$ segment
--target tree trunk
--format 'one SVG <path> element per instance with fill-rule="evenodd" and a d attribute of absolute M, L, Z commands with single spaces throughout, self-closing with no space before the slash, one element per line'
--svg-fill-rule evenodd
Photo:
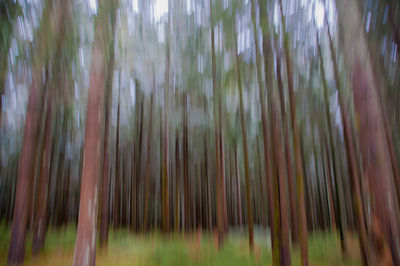
<path fill-rule="evenodd" d="M 120 82 L 121 76 L 121 69 L 119 72 L 118 100 L 117 107 L 117 116 L 116 135 L 115 154 L 116 158 L 115 165 L 115 173 L 114 194 L 114 219 L 113 224 L 115 229 L 120 226 L 121 208 L 120 206 L 121 202 L 121 190 L 120 169 L 120 161 L 119 144 L 119 140 L 120 110 L 120 93 L 121 87 L 120 89 L 121 80 Z"/>
<path fill-rule="evenodd" d="M 271 244 L 274 250 L 274 241 L 276 233 L 274 229 L 275 228 L 274 223 L 275 218 L 274 215 L 274 206 L 273 202 L 274 200 L 272 180 L 272 176 L 270 152 L 270 145 L 269 141 L 267 119 L 264 87 L 260 84 L 263 84 L 262 78 L 261 67 L 261 62 L 260 60 L 261 56 L 258 51 L 258 37 L 256 29 L 255 12 L 255 0 L 252 0 L 252 16 L 254 28 L 254 32 L 256 48 L 256 53 L 257 75 L 259 88 L 259 92 L 261 108 L 261 116 L 263 132 L 263 138 L 264 156 L 266 171 L 266 182 L 267 192 L 268 214 L 268 222 L 270 226 Z M 271 59 L 271 57 L 267 58 L 267 55 L 271 55 L 271 51 L 269 42 L 269 26 L 268 21 L 267 12 L 260 12 L 260 21 L 261 25 L 264 25 L 263 32 L 263 51 L 265 63 L 265 70 L 267 65 L 267 60 Z M 266 10 L 263 0 L 260 3 L 260 10 Z M 274 251 L 273 253 L 273 261 L 275 262 L 278 261 L 274 257 Z M 267 76 L 264 78 L 269 82 Z M 267 73 L 266 69 L 264 73 Z"/>
<path fill-rule="evenodd" d="M 348 114 L 346 105 L 343 98 L 340 82 L 339 74 L 336 61 L 336 56 L 328 23 L 326 18 L 324 23 L 327 25 L 328 33 L 331 55 L 331 59 L 333 64 L 335 84 L 338 92 L 339 103 L 341 114 L 346 150 L 349 171 L 351 178 L 352 187 L 353 193 L 353 203 L 357 218 L 357 222 L 359 235 L 360 252 L 363 264 L 364 265 L 369 265 L 370 257 L 369 249 L 367 239 L 367 230 L 366 230 L 364 210 L 362 205 L 361 188 L 359 180 L 359 176 L 358 169 L 354 147 L 353 137 L 350 130 L 350 125 L 348 119 Z"/>
<path fill-rule="evenodd" d="M 303 175 L 303 171 L 302 158 L 300 148 L 300 137 L 297 122 L 296 106 L 297 106 L 295 97 L 294 93 L 293 82 L 293 77 L 291 60 L 290 56 L 288 34 L 284 31 L 284 45 L 286 57 L 286 67 L 288 83 L 291 120 L 292 124 L 294 150 L 296 173 L 297 194 L 299 222 L 299 230 L 301 253 L 301 258 L 302 266 L 306 266 L 309 264 L 308 259 L 307 227 L 307 223 L 304 200 Z M 281 15 L 282 25 L 284 30 L 286 29 L 285 24 L 285 20 L 282 5 L 282 0 L 279 0 Z"/>
<path fill-rule="evenodd" d="M 77 235 L 74 256 L 74 265 L 95 265 L 96 249 L 97 217 L 98 191 L 98 180 L 101 173 L 100 169 L 102 156 L 101 146 L 102 125 L 104 113 L 104 91 L 106 68 L 106 56 L 105 52 L 109 49 L 109 39 L 115 25 L 116 1 L 109 1 L 101 0 L 99 4 L 98 14 L 104 15 L 108 13 L 111 17 L 111 26 L 106 18 L 100 17 L 96 21 L 94 42 L 92 52 L 92 62 L 91 66 L 87 113 L 85 135 L 81 189 Z"/>
<path fill-rule="evenodd" d="M 102 176 L 101 197 L 101 203 L 100 232 L 99 234 L 100 246 L 107 246 L 108 241 L 109 219 L 109 196 L 110 184 L 109 180 L 110 172 L 109 162 L 110 156 L 110 148 L 108 143 L 109 139 L 110 118 L 112 98 L 112 88 L 114 68 L 114 33 L 115 29 L 113 27 L 112 32 L 112 39 L 110 47 L 110 59 L 108 71 L 107 76 L 106 87 L 105 110 L 104 138 L 103 166 Z"/>
<path fill-rule="evenodd" d="M 281 110 L 281 117 L 284 133 L 284 134 L 286 165 L 288 182 L 289 190 L 290 206 L 292 226 L 291 229 L 291 238 L 293 243 L 296 244 L 298 243 L 298 219 L 296 211 L 297 209 L 296 198 L 296 194 L 291 160 L 290 151 L 289 134 L 286 116 L 284 96 L 284 89 L 282 80 L 280 58 L 276 56 L 277 68 L 277 79 L 279 95 Z"/>
<path fill-rule="evenodd" d="M 149 195 L 148 197 L 149 191 L 149 184 L 150 174 L 151 152 L 152 131 L 153 104 L 154 92 L 152 92 L 150 98 L 150 103 L 149 124 L 149 128 L 147 146 L 147 155 L 146 164 L 145 181 L 144 204 L 145 202 L 144 211 L 144 221 L 143 228 L 145 232 L 148 228 L 148 207 Z"/>
<path fill-rule="evenodd" d="M 218 124 L 217 122 L 219 117 L 218 114 L 218 93 L 217 88 L 216 63 L 214 35 L 214 25 L 212 13 L 212 0 L 209 1 L 210 9 L 210 13 L 211 35 L 211 50 L 212 56 L 213 94 L 213 105 L 214 119 L 215 147 L 216 179 L 216 198 L 217 210 L 218 244 L 219 248 L 222 244 L 223 238 L 223 219 L 222 192 L 222 181 L 220 167 L 220 157 Z"/>
<path fill-rule="evenodd" d="M 34 223 L 33 232 L 33 236 L 32 251 L 33 255 L 38 254 L 42 249 L 44 245 L 46 228 L 47 228 L 47 204 L 49 184 L 50 170 L 50 165 L 51 161 L 50 157 L 51 149 L 51 142 L 52 138 L 51 134 L 52 124 L 52 106 L 51 100 L 49 95 L 48 102 L 46 118 L 45 126 L 44 139 L 44 146 L 42 151 L 40 171 L 39 175 L 37 193 L 36 207 Z"/>
<path fill-rule="evenodd" d="M 236 68 L 237 80 L 239 91 L 239 101 L 240 115 L 242 134 L 243 145 L 244 161 L 245 174 L 246 188 L 246 197 L 248 222 L 249 232 L 249 240 L 250 250 L 253 251 L 254 247 L 253 219 L 252 210 L 251 197 L 250 193 L 251 189 L 248 157 L 247 136 L 246 128 L 244 119 L 243 96 L 243 92 L 241 80 L 240 68 L 240 64 L 239 57 L 237 49 L 237 36 L 236 27 L 234 24 L 234 29 L 233 33 L 235 37 L 235 50 Z"/>

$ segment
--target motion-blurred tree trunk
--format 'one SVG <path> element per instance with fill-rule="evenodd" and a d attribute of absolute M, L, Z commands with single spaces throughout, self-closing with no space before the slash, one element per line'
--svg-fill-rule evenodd
<path fill-rule="evenodd" d="M 356 159 L 353 136 L 351 132 L 346 104 L 343 98 L 338 68 L 336 61 L 336 53 L 333 44 L 332 37 L 330 31 L 329 24 L 325 15 L 325 25 L 327 26 L 331 56 L 333 66 L 335 83 L 338 94 L 338 97 L 343 127 L 343 132 L 345 141 L 347 160 L 348 162 L 349 172 L 351 179 L 353 194 L 353 203 L 357 218 L 357 222 L 359 237 L 360 254 L 362 259 L 363 265 L 369 265 L 370 257 L 367 235 L 367 231 L 365 221 L 365 217 L 361 194 L 361 187 L 359 177 L 360 177 Z"/>
<path fill-rule="evenodd" d="M 289 192 L 290 203 L 291 219 L 292 223 L 291 232 L 291 238 L 293 243 L 296 244 L 298 243 L 298 219 L 296 211 L 297 211 L 296 196 L 295 186 L 294 182 L 293 171 L 290 154 L 289 131 L 287 123 L 286 113 L 285 108 L 284 93 L 284 89 L 282 80 L 281 69 L 281 65 L 279 55 L 276 58 L 277 79 L 279 95 L 281 114 L 282 125 L 283 125 L 285 148 L 285 154 Z"/>
<path fill-rule="evenodd" d="M 102 145 L 102 138 L 104 111 L 104 95 L 105 79 L 108 63 L 110 59 L 109 47 L 111 43 L 114 25 L 109 22 L 115 22 L 117 4 L 117 0 L 108 1 L 106 0 L 100 0 L 98 4 L 98 13 L 96 21 L 93 47 L 92 50 L 92 58 L 86 122 L 82 176 L 80 200 L 79 213 L 76 242 L 74 254 L 74 265 L 95 265 L 96 249 L 97 220 L 98 202 L 98 184 L 101 173 Z"/>
<path fill-rule="evenodd" d="M 247 214 L 247 219 L 249 230 L 249 240 L 250 250 L 253 251 L 254 247 L 253 219 L 252 211 L 251 194 L 250 196 L 251 190 L 250 176 L 249 169 L 248 155 L 247 136 L 246 127 L 244 119 L 243 96 L 243 92 L 241 80 L 240 65 L 240 59 L 238 54 L 237 43 L 237 35 L 236 24 L 234 21 L 234 27 L 233 32 L 235 40 L 234 39 L 235 47 L 235 59 L 236 67 L 237 83 L 239 91 L 239 108 L 241 124 L 242 136 L 243 143 L 244 163 L 245 176 L 246 186 L 246 192 Z"/>
<path fill-rule="evenodd" d="M 385 134 L 385 126 L 383 121 L 382 110 L 379 99 L 379 92 L 378 83 L 374 78 L 374 72 L 372 63 L 369 56 L 367 44 L 363 26 L 363 22 L 358 5 L 356 1 L 347 1 L 345 5 L 344 1 L 338 0 L 338 13 L 343 19 L 339 24 L 343 39 L 343 43 L 346 67 L 352 82 L 354 101 L 357 123 L 357 128 L 362 159 L 363 179 L 367 184 L 372 193 L 371 198 L 373 203 L 371 207 L 372 215 L 372 227 L 376 256 L 379 261 L 388 259 L 381 256 L 385 245 L 390 246 L 393 263 L 397 266 L 400 262 L 400 258 L 398 242 L 399 241 L 398 222 L 396 215 L 398 208 L 393 189 L 393 175 L 390 163 L 390 156 L 388 150 Z M 382 229 L 384 236 L 379 236 L 377 231 L 374 230 L 375 224 Z M 379 241 L 380 237 L 384 241 Z"/>
<path fill-rule="evenodd" d="M 48 64 L 47 60 L 53 59 L 58 51 L 56 47 L 60 47 L 64 36 L 65 22 L 68 12 L 68 1 L 61 1 L 63 2 L 46 3 L 43 13 L 43 18 L 38 33 L 36 52 L 36 56 L 32 68 L 32 82 L 29 93 L 28 104 L 22 149 L 19 162 L 16 189 L 10 245 L 8 259 L 8 264 L 20 264 L 23 262 L 25 253 L 25 242 L 28 219 L 30 211 L 30 201 L 32 198 L 32 184 L 34 165 L 35 160 L 31 159 L 34 157 L 35 138 L 37 134 L 38 126 L 39 112 L 42 101 L 41 97 L 48 81 L 48 76 L 46 73 L 46 81 L 42 81 L 43 68 L 48 68 Z M 56 43 L 46 41 L 45 35 L 53 35 L 57 33 Z M 47 20 L 51 20 L 51 23 Z"/>
<path fill-rule="evenodd" d="M 33 230 L 33 235 L 32 252 L 34 255 L 40 252 L 43 247 L 45 239 L 45 235 L 47 224 L 47 205 L 49 182 L 50 173 L 51 151 L 51 147 L 52 139 L 51 135 L 52 129 L 52 101 L 51 97 L 48 92 L 47 99 L 47 110 L 45 126 L 43 150 L 42 150 L 40 170 L 38 182 L 37 194 L 36 207 Z"/>
<path fill-rule="evenodd" d="M 147 153 L 146 164 L 145 181 L 144 204 L 144 218 L 143 229 L 145 232 L 148 228 L 148 216 L 149 194 L 149 190 L 150 174 L 151 168 L 150 170 L 151 164 L 151 144 L 152 140 L 153 108 L 153 103 L 154 93 L 152 90 L 150 98 L 150 104 L 149 109 L 150 107 L 149 118 L 149 128 L 147 142 Z M 155 89 L 154 83 L 153 85 L 153 89 Z M 155 79 L 155 77 L 152 78 Z"/>
<path fill-rule="evenodd" d="M 275 245 L 274 243 L 276 235 L 275 229 L 274 204 L 273 205 L 274 200 L 272 178 L 270 151 L 270 147 L 268 131 L 267 117 L 265 99 L 265 93 L 262 80 L 261 65 L 258 46 L 258 36 L 256 31 L 253 36 L 255 36 L 256 52 L 257 76 L 258 80 L 261 109 L 261 116 L 263 132 L 263 138 L 264 156 L 266 171 L 267 202 L 268 204 L 268 220 L 270 228 L 271 240 L 271 244 L 274 250 Z M 270 37 L 269 39 L 270 33 L 269 24 L 267 12 L 260 12 L 260 23 L 262 26 L 262 34 L 263 47 L 262 47 L 264 56 L 265 74 L 267 74 L 266 68 L 269 63 L 266 61 L 272 59 L 271 52 Z M 252 0 L 252 18 L 254 27 L 256 27 L 255 12 L 255 7 L 256 1 Z M 260 1 L 260 10 L 267 10 L 265 1 Z M 267 76 L 264 76 L 265 80 L 271 84 L 273 82 L 268 80 Z M 274 257 L 275 252 L 273 252 L 273 261 L 276 262 L 278 258 Z"/>
<path fill-rule="evenodd" d="M 121 191 L 120 168 L 120 154 L 119 150 L 120 128 L 120 106 L 121 74 L 121 70 L 119 71 L 118 88 L 117 111 L 116 137 L 115 156 L 116 156 L 115 163 L 115 172 L 114 195 L 114 218 L 113 222 L 114 228 L 116 228 L 120 226 L 121 222 L 120 220 L 121 216 Z"/>
<path fill-rule="evenodd" d="M 335 164 L 334 165 L 335 157 L 335 148 L 333 143 L 332 130 L 332 125 L 330 112 L 330 108 L 329 89 L 326 79 L 324 64 L 318 35 L 317 33 L 317 38 L 318 54 L 320 61 L 320 67 L 321 77 L 324 89 L 324 102 L 325 108 L 326 122 L 328 126 L 328 130 L 329 140 L 332 157 L 332 166 L 331 165 L 329 157 L 329 150 L 325 133 L 324 134 L 325 151 L 326 163 L 326 176 L 328 188 L 329 206 L 330 212 L 331 226 L 333 231 L 337 230 L 335 224 L 336 217 L 335 212 L 333 201 L 333 197 L 330 171 L 331 167 L 332 167 L 334 174 L 335 178 L 337 178 Z M 342 230 L 342 226 L 340 226 L 341 242 L 342 251 L 346 252 L 346 246 L 344 238 L 344 233 Z M 344 199 L 338 198 L 339 201 Z"/>
<path fill-rule="evenodd" d="M 306 215 L 304 198 L 303 177 L 303 170 L 302 157 L 300 149 L 300 138 L 298 126 L 297 121 L 297 108 L 296 99 L 294 94 L 292 65 L 289 47 L 289 40 L 288 33 L 284 31 L 286 30 L 286 24 L 282 4 L 282 0 L 279 0 L 283 33 L 284 41 L 284 46 L 286 58 L 286 68 L 288 83 L 289 97 L 291 118 L 293 135 L 294 154 L 295 158 L 296 175 L 297 193 L 299 221 L 299 230 L 301 253 L 301 260 L 303 266 L 308 266 L 308 254 L 307 231 L 307 222 Z"/>
<path fill-rule="evenodd" d="M 113 26 L 111 36 L 111 43 L 109 47 L 110 51 L 109 66 L 107 70 L 106 90 L 105 105 L 105 112 L 104 135 L 104 141 L 103 164 L 101 194 L 101 202 L 100 225 L 100 229 L 99 236 L 100 246 L 107 246 L 108 241 L 109 219 L 109 199 L 110 183 L 109 179 L 110 175 L 110 169 L 109 164 L 110 156 L 109 137 L 110 125 L 110 121 L 112 97 L 112 88 L 114 73 L 114 64 L 115 60 L 114 55 L 115 28 Z M 115 21 L 111 21 L 111 25 L 115 25 Z M 115 20 L 115 15 L 111 18 Z"/>
<path fill-rule="evenodd" d="M 168 233 L 169 229 L 169 186 L 168 184 L 169 180 L 168 174 L 169 168 L 168 166 L 169 162 L 168 139 L 169 141 L 168 119 L 169 107 L 168 103 L 169 95 L 169 91 L 170 59 L 170 36 L 171 18 L 171 14 L 172 10 L 169 9 L 168 14 L 168 21 L 166 27 L 166 66 L 165 70 L 164 91 L 164 121 L 163 128 L 163 155 L 162 178 L 162 193 L 163 201 L 162 199 L 163 207 L 163 231 Z M 172 7 L 170 0 L 168 0 L 168 5 L 171 9 Z"/>
<path fill-rule="evenodd" d="M 216 188 L 216 193 L 217 215 L 217 222 L 218 244 L 219 248 L 222 244 L 223 238 L 223 221 L 222 190 L 222 182 L 220 166 L 219 131 L 218 122 L 218 95 L 216 69 L 215 43 L 214 29 L 214 25 L 212 4 L 212 0 L 209 1 L 210 9 L 210 17 L 211 39 L 212 68 L 213 96 L 213 102 L 214 124 L 215 154 L 215 158 Z"/>

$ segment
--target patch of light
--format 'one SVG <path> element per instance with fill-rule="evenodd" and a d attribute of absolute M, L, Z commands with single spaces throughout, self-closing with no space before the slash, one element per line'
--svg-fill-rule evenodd
<path fill-rule="evenodd" d="M 167 13 L 168 13 L 168 0 L 155 0 L 154 7 L 153 5 L 154 11 L 154 21 L 156 22 L 160 21 L 163 16 Z"/>
<path fill-rule="evenodd" d="M 132 7 L 134 12 L 138 13 L 139 12 L 138 7 L 138 0 L 132 0 Z"/>
<path fill-rule="evenodd" d="M 92 12 L 95 13 L 97 12 L 97 0 L 89 0 L 89 5 Z"/>
<path fill-rule="evenodd" d="M 325 12 L 323 3 L 322 3 L 319 1 L 316 2 L 315 13 L 315 19 L 317 27 L 320 28 L 323 26 L 324 22 L 324 20 Z"/>
<path fill-rule="evenodd" d="M 193 5 L 192 2 L 192 0 L 187 0 L 187 14 L 191 15 L 190 14 L 193 12 L 193 8 L 194 9 L 192 5 Z"/>

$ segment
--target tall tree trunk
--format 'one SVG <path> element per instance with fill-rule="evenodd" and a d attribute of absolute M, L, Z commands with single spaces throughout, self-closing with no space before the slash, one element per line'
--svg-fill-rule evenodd
<path fill-rule="evenodd" d="M 330 147 L 332 150 L 332 167 L 335 174 L 335 164 L 334 166 L 335 154 L 332 133 L 332 128 L 330 112 L 329 88 L 326 81 L 324 64 L 318 34 L 317 34 L 318 56 L 319 54 L 322 83 L 324 87 L 324 100 L 326 120 L 328 127 L 329 140 L 331 144 Z M 334 209 L 333 198 L 330 171 L 331 167 L 329 157 L 329 150 L 325 133 L 324 136 L 325 150 L 326 156 L 325 154 L 326 160 L 326 176 L 328 187 L 329 206 L 330 214 L 331 226 L 334 231 L 336 230 L 335 223 L 335 211 Z M 341 237 L 341 241 L 344 241 L 344 237 Z M 342 248 L 346 245 L 342 244 Z M 343 200 L 342 198 L 337 200 Z M 335 176 L 336 178 L 336 173 Z"/>
<path fill-rule="evenodd" d="M 251 189 L 249 168 L 248 155 L 247 136 L 246 127 L 244 119 L 243 96 L 243 92 L 241 80 L 240 67 L 240 61 L 237 49 L 237 37 L 236 26 L 234 22 L 234 29 L 233 33 L 235 37 L 235 53 L 236 65 L 237 83 L 239 90 L 239 101 L 240 115 L 242 134 L 243 145 L 244 161 L 245 176 L 246 186 L 246 197 L 248 222 L 249 232 L 249 240 L 250 250 L 253 251 L 254 247 L 253 219 L 251 197 L 250 193 Z"/>
<path fill-rule="evenodd" d="M 298 243 L 298 219 L 296 211 L 297 209 L 296 198 L 296 194 L 292 166 L 290 152 L 289 133 L 286 116 L 284 96 L 284 89 L 282 80 L 280 59 L 277 55 L 276 59 L 277 65 L 277 79 L 279 95 L 281 110 L 281 118 L 284 132 L 285 152 L 287 174 L 289 190 L 290 206 L 292 226 L 291 229 L 291 238 L 293 243 Z"/>
<path fill-rule="evenodd" d="M 116 136 L 115 157 L 116 155 L 115 164 L 115 172 L 114 195 L 114 211 L 113 209 L 114 217 L 113 222 L 114 228 L 116 228 L 120 226 L 121 222 L 120 223 L 121 211 L 121 191 L 120 168 L 120 158 L 119 145 L 119 141 L 120 113 L 120 93 L 121 87 L 120 89 L 121 80 L 120 82 L 121 76 L 121 69 L 119 72 L 118 100 L 117 105 L 117 119 L 116 132 Z"/>
<path fill-rule="evenodd" d="M 47 229 L 47 204 L 49 184 L 50 170 L 50 166 L 51 158 L 50 160 L 51 150 L 51 142 L 52 138 L 51 134 L 52 124 L 52 103 L 49 94 L 48 99 L 46 119 L 45 125 L 44 140 L 44 146 L 42 151 L 41 160 L 40 170 L 38 182 L 37 195 L 35 216 L 33 229 L 33 233 L 32 252 L 34 255 L 40 252 L 44 246 L 46 227 Z"/>
<path fill-rule="evenodd" d="M 162 185 L 163 209 L 163 231 L 168 233 L 169 229 L 169 188 L 168 184 L 169 180 L 168 173 L 169 168 L 168 167 L 169 158 L 168 145 L 169 136 L 168 131 L 168 116 L 169 108 L 168 104 L 169 94 L 170 57 L 170 29 L 171 25 L 170 19 L 172 10 L 168 10 L 168 20 L 166 34 L 166 66 L 165 70 L 164 93 L 164 108 L 163 141 L 163 154 Z M 171 7 L 169 0 L 168 2 L 168 6 Z"/>
<path fill-rule="evenodd" d="M 296 105 L 297 107 L 295 96 L 294 94 L 292 66 L 289 48 L 288 34 L 284 31 L 284 44 L 286 59 L 286 68 L 288 83 L 289 97 L 291 118 L 293 135 L 293 140 L 295 161 L 296 173 L 297 194 L 299 221 L 299 230 L 301 253 L 301 258 L 302 266 L 306 266 L 309 264 L 308 259 L 307 227 L 307 221 L 306 216 L 304 199 L 303 176 L 303 171 L 302 158 L 300 148 L 300 137 L 297 122 Z M 286 26 L 282 5 L 282 0 L 279 0 L 281 15 L 282 27 L 285 31 Z"/>
<path fill-rule="evenodd" d="M 329 26 L 327 19 L 325 17 L 325 23 L 327 27 L 331 54 L 331 58 L 333 65 L 335 83 L 338 93 L 339 103 L 341 114 L 346 150 L 347 159 L 348 163 L 352 186 L 353 194 L 353 203 L 357 218 L 357 222 L 359 235 L 359 243 L 361 256 L 363 265 L 369 265 L 370 259 L 370 254 L 368 244 L 364 210 L 362 205 L 361 188 L 359 180 L 360 175 L 359 175 L 355 152 L 353 136 L 352 137 L 348 116 L 347 107 L 343 98 L 338 68 L 336 61 L 336 54 L 334 49 Z"/>
<path fill-rule="evenodd" d="M 236 180 L 236 185 L 237 203 L 237 207 L 238 213 L 239 219 L 238 217 L 239 226 L 241 227 L 243 222 L 242 221 L 242 215 L 241 196 L 240 185 L 239 174 L 239 170 L 237 156 L 237 146 L 235 142 L 234 149 L 235 162 Z"/>
<path fill-rule="evenodd" d="M 110 184 L 109 180 L 110 172 L 109 162 L 110 158 L 110 148 L 108 143 L 109 139 L 110 117 L 112 98 L 112 88 L 114 68 L 114 33 L 115 29 L 113 27 L 112 32 L 110 50 L 110 58 L 109 67 L 107 71 L 106 91 L 105 106 L 104 140 L 103 165 L 102 177 L 101 196 L 100 232 L 99 235 L 100 246 L 107 246 L 108 241 L 109 219 L 109 196 Z"/>
<path fill-rule="evenodd" d="M 149 195 L 148 197 L 149 191 L 149 183 L 151 167 L 150 162 L 151 164 L 151 148 L 152 134 L 153 104 L 154 92 L 152 92 L 150 98 L 150 103 L 149 124 L 149 128 L 147 146 L 147 154 L 146 165 L 145 180 L 144 205 L 145 203 L 144 210 L 144 221 L 143 228 L 145 232 L 148 228 L 148 213 Z"/>
<path fill-rule="evenodd" d="M 104 88 L 105 82 L 104 78 L 107 72 L 106 63 L 107 53 L 109 48 L 111 36 L 115 23 L 116 1 L 111 1 L 101 0 L 99 4 L 98 14 L 100 14 L 96 21 L 94 42 L 92 50 L 92 62 L 91 66 L 87 113 L 85 135 L 81 189 L 77 235 L 74 256 L 74 265 L 95 265 L 96 245 L 98 197 L 98 180 L 101 173 L 100 169 L 102 156 L 101 146 L 102 125 L 104 114 Z M 104 16 L 109 13 L 112 24 Z"/>
<path fill-rule="evenodd" d="M 265 99 L 265 93 L 262 80 L 261 65 L 261 55 L 259 54 L 258 41 L 258 37 L 256 28 L 256 24 L 255 5 L 256 1 L 252 0 L 252 16 L 256 49 L 257 78 L 259 87 L 259 92 L 261 108 L 261 116 L 263 132 L 263 138 L 264 156 L 266 171 L 266 182 L 267 192 L 268 214 L 268 222 L 270 226 L 271 242 L 272 247 L 275 248 L 274 241 L 276 233 L 274 229 L 275 228 L 274 223 L 275 218 L 274 215 L 274 204 L 273 206 L 274 197 L 273 192 L 272 177 L 270 151 L 270 145 L 269 141 L 267 119 Z M 263 32 L 263 51 L 265 63 L 265 70 L 267 65 L 267 60 L 271 60 L 271 56 L 267 59 L 267 55 L 272 55 L 269 42 L 270 41 L 269 34 L 269 24 L 267 14 L 267 12 L 260 12 L 260 24 L 264 25 Z M 267 10 L 265 6 L 263 0 L 260 3 L 260 10 Z M 273 261 L 276 261 L 274 257 L 274 251 L 273 254 Z M 269 82 L 266 75 L 265 79 Z M 267 73 L 267 70 L 264 71 Z"/>
<path fill-rule="evenodd" d="M 46 3 L 43 12 L 43 18 L 48 19 L 52 16 L 57 17 L 56 25 L 60 25 L 60 27 L 49 28 L 49 23 L 43 23 L 39 31 L 38 36 L 39 45 L 35 50 L 38 59 L 34 63 L 32 73 L 32 82 L 29 93 L 25 128 L 21 154 L 18 169 L 16 188 L 15 200 L 13 208 L 13 219 L 11 231 L 11 239 L 7 262 L 10 264 L 20 264 L 23 262 L 25 253 L 25 241 L 28 222 L 28 218 L 30 211 L 30 204 L 29 202 L 32 198 L 32 183 L 35 160 L 32 160 L 35 152 L 35 139 L 37 132 L 41 99 L 41 95 L 44 89 L 41 88 L 46 85 L 41 83 L 42 69 L 49 62 L 42 62 L 44 57 L 43 52 L 46 51 L 49 58 L 55 58 L 63 40 L 65 28 L 64 24 L 67 17 L 68 12 L 59 12 L 62 10 L 68 10 L 68 1 L 54 2 Z M 44 35 L 50 34 L 54 34 L 54 30 L 60 30 L 56 43 L 50 44 L 44 41 Z"/>
<path fill-rule="evenodd" d="M 214 40 L 215 39 L 214 32 L 214 25 L 212 9 L 212 0 L 210 0 L 209 3 L 210 7 L 211 41 L 212 64 L 213 96 L 213 110 L 214 114 L 215 152 L 215 161 L 216 165 L 215 169 L 216 175 L 216 199 L 217 209 L 218 245 L 221 246 L 223 239 L 223 219 L 222 192 L 222 182 L 220 166 L 219 131 L 217 122 L 219 117 L 218 114 L 218 97 L 216 69 L 215 43 Z"/>
<path fill-rule="evenodd" d="M 344 20 L 339 24 L 342 30 L 345 61 L 346 65 L 352 84 L 355 110 L 358 124 L 358 132 L 360 148 L 362 159 L 362 165 L 364 180 L 368 183 L 372 193 L 372 197 L 373 205 L 371 206 L 373 222 L 376 216 L 377 228 L 382 227 L 382 231 L 384 235 L 384 240 L 379 243 L 379 233 L 374 230 L 374 221 L 372 225 L 375 245 L 386 245 L 390 247 L 393 263 L 397 265 L 400 264 L 398 222 L 396 215 L 398 208 L 393 189 L 392 182 L 392 170 L 390 164 L 390 156 L 388 150 L 385 133 L 384 118 L 382 114 L 382 108 L 379 99 L 379 83 L 374 78 L 373 64 L 369 56 L 366 38 L 363 29 L 363 23 L 359 8 L 356 1 L 350 1 L 346 4 L 342 1 L 338 1 L 338 14 L 342 16 Z M 376 253 L 378 260 L 386 260 L 387 258 L 382 257 L 381 249 L 377 249 Z"/>
<path fill-rule="evenodd" d="M 261 221 L 264 229 L 266 229 L 267 225 L 265 210 L 265 202 L 264 189 L 262 179 L 262 170 L 261 159 L 259 143 L 259 136 L 257 135 L 256 147 L 257 149 L 257 158 L 258 170 L 259 176 L 258 181 L 261 204 Z"/>
<path fill-rule="evenodd" d="M 184 93 L 183 98 L 183 151 L 183 172 L 184 194 L 184 225 L 186 232 L 188 232 L 190 228 L 190 210 L 189 206 L 190 206 L 189 188 L 188 161 L 188 127 L 187 122 L 188 124 L 187 111 L 187 95 L 188 94 Z"/>

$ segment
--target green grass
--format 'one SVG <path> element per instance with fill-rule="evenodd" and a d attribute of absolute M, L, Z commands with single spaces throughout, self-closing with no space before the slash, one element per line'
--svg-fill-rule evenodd
<path fill-rule="evenodd" d="M 169 265 L 173 266 L 194 265 L 271 265 L 272 256 L 270 247 L 269 238 L 265 232 L 257 232 L 255 239 L 255 249 L 253 253 L 249 251 L 246 232 L 241 232 L 230 233 L 223 246 L 218 252 L 213 235 L 205 233 L 200 234 L 194 233 L 188 236 L 181 234 L 173 234 L 166 236 L 156 232 L 144 236 L 130 233 L 129 230 L 120 230 L 115 232 L 110 232 L 109 244 L 107 249 L 98 249 L 96 259 L 97 265 Z M 75 227 L 71 226 L 60 230 L 49 229 L 44 250 L 38 257 L 32 258 L 30 254 L 31 244 L 31 235 L 27 235 L 27 248 L 26 265 L 54 265 L 59 266 L 72 264 L 75 241 Z M 309 251 L 310 265 L 361 265 L 356 239 L 352 236 L 349 241 L 349 254 L 347 258 L 343 258 L 340 249 L 340 244 L 336 236 L 330 233 L 309 234 Z M 10 230 L 4 223 L 0 225 L 0 265 L 4 265 L 6 261 L 10 236 Z M 294 247 L 292 251 L 292 265 L 300 265 L 300 257 L 298 247 Z"/>

